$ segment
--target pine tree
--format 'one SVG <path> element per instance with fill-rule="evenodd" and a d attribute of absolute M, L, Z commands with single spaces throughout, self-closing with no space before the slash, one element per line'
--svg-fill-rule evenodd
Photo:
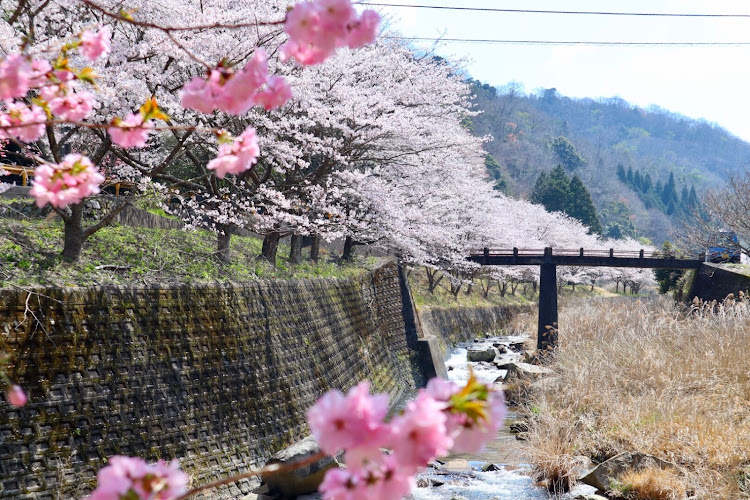
<path fill-rule="evenodd" d="M 652 180 L 650 174 L 646 173 L 643 179 L 642 189 L 643 193 L 648 194 L 653 188 Z"/>
<path fill-rule="evenodd" d="M 661 197 L 662 202 L 666 207 L 670 207 L 670 202 L 673 206 L 677 198 L 674 178 L 674 174 L 670 172 L 670 176 L 668 181 L 665 185 L 662 192 Z M 668 215 L 672 214 L 668 211 Z"/>
<path fill-rule="evenodd" d="M 623 165 L 620 162 L 617 166 L 617 171 L 616 169 L 618 179 L 622 182 L 624 183 L 627 181 L 626 172 Z"/>
<path fill-rule="evenodd" d="M 542 171 L 539 175 L 532 190 L 530 197 L 530 202 L 543 205 L 544 194 L 547 188 L 548 180 L 548 175 L 546 172 Z"/>
<path fill-rule="evenodd" d="M 589 192 L 579 177 L 574 175 L 569 184 L 569 193 L 567 206 L 565 212 L 570 216 L 577 219 L 590 228 L 590 233 L 602 234 L 602 227 L 598 218 Z"/>
<path fill-rule="evenodd" d="M 549 174 L 541 173 L 536 182 L 531 195 L 531 201 L 543 205 L 547 210 L 552 212 L 556 211 L 560 212 L 564 212 L 566 208 L 568 200 L 570 179 L 568 178 L 562 165 L 558 165 Z"/>
<path fill-rule="evenodd" d="M 629 167 L 627 171 L 626 178 L 627 184 L 632 185 L 633 181 L 633 171 L 632 167 Z"/>
<path fill-rule="evenodd" d="M 551 172 L 549 176 L 548 185 L 545 198 L 542 203 L 548 211 L 557 211 L 564 212 L 568 202 L 570 179 L 568 178 L 562 165 L 558 165 Z"/>
<path fill-rule="evenodd" d="M 642 190 L 642 178 L 640 172 L 641 171 L 635 171 L 633 177 L 633 186 L 632 186 L 634 190 L 638 191 Z"/>

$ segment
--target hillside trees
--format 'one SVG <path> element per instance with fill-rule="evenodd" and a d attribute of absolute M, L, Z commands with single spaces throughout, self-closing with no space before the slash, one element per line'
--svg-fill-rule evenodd
<path fill-rule="evenodd" d="M 531 195 L 531 201 L 543 205 L 548 211 L 557 212 L 562 212 L 580 221 L 587 226 L 592 233 L 601 234 L 602 228 L 596 213 L 590 194 L 579 177 L 575 174 L 572 179 L 567 176 L 562 165 L 559 165 L 548 174 L 542 172 L 538 177 Z"/>

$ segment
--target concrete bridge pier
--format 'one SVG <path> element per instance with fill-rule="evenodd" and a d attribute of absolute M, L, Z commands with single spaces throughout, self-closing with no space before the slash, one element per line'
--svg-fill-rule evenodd
<path fill-rule="evenodd" d="M 540 267 L 540 285 L 538 307 L 538 334 L 537 349 L 540 351 L 545 351 L 556 347 L 558 339 L 558 305 L 557 292 L 556 265 L 552 263 L 543 263 Z M 545 249 L 545 253 L 549 250 L 551 254 L 551 249 Z"/>

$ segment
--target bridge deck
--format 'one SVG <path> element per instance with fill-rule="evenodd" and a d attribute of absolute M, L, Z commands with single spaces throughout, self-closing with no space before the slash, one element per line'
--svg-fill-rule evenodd
<path fill-rule="evenodd" d="M 496 265 L 500 266 L 521 265 L 536 265 L 549 264 L 567 266 L 621 267 L 675 269 L 697 269 L 703 260 L 697 256 L 693 258 L 678 258 L 661 256 L 658 252 L 647 254 L 644 250 L 638 251 L 592 250 L 578 249 L 577 250 L 548 248 L 544 249 L 485 249 L 470 252 L 469 260 L 484 265 Z"/>

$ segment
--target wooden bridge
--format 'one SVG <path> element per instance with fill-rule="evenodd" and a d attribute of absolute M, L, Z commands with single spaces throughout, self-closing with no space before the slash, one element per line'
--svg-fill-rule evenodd
<path fill-rule="evenodd" d="M 697 255 L 692 258 L 676 258 L 672 256 L 663 256 L 657 252 L 634 251 L 596 250 L 585 250 L 581 248 L 574 250 L 547 248 L 541 249 L 492 249 L 486 248 L 471 252 L 468 259 L 481 265 L 508 266 L 523 266 L 540 265 L 540 273 L 538 335 L 537 348 L 541 351 L 556 347 L 557 341 L 558 317 L 556 266 L 594 267 L 615 267 L 677 269 L 698 269 L 703 261 L 703 257 Z"/>

